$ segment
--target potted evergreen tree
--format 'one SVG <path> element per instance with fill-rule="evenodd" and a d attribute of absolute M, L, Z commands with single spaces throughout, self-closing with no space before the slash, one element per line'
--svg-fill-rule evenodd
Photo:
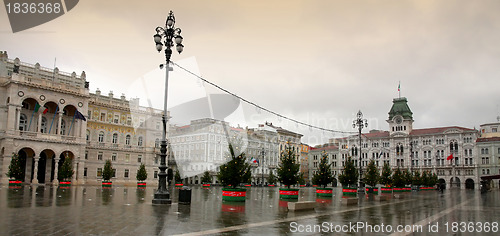
<path fill-rule="evenodd" d="M 279 189 L 280 198 L 287 199 L 298 199 L 298 193 L 299 189 L 293 189 L 289 187 L 296 184 L 297 184 L 299 180 L 300 176 L 299 172 L 300 168 L 300 164 L 296 163 L 296 155 L 294 151 L 292 151 L 291 147 L 287 145 L 284 151 L 281 152 L 280 159 L 279 167 L 277 169 L 278 180 L 287 187 Z"/>
<path fill-rule="evenodd" d="M 367 167 L 367 172 L 365 175 L 365 183 L 371 187 L 366 187 L 366 192 L 369 193 L 378 193 L 378 188 L 375 186 L 379 183 L 380 177 L 379 171 L 375 164 L 375 160 L 371 159 Z"/>
<path fill-rule="evenodd" d="M 60 167 L 59 165 L 58 174 L 58 179 L 61 187 L 67 187 L 71 186 L 71 179 L 74 173 L 72 162 L 72 159 L 68 157 L 65 157 L 63 163 Z"/>
<path fill-rule="evenodd" d="M 183 186 L 182 179 L 181 177 L 178 169 L 176 169 L 174 177 L 175 182 L 175 186 L 177 187 L 181 187 Z"/>
<path fill-rule="evenodd" d="M 440 189 L 437 187 L 437 185 L 439 181 L 438 177 L 436 173 L 433 173 L 431 179 L 430 177 L 430 181 L 429 186 L 433 186 L 436 190 Z"/>
<path fill-rule="evenodd" d="M 356 167 L 355 168 L 354 162 L 350 156 L 349 156 L 345 163 L 343 170 L 343 171 L 339 176 L 339 181 L 342 185 L 343 191 L 343 195 L 355 195 L 357 194 L 357 190 L 356 186 L 359 176 L 359 174 Z"/>
<path fill-rule="evenodd" d="M 413 180 L 413 173 L 407 169 L 405 169 L 404 171 L 403 169 L 403 174 L 405 182 L 405 186 L 403 187 L 403 191 L 406 192 L 411 192 L 411 187 Z"/>
<path fill-rule="evenodd" d="M 413 172 L 412 177 L 412 183 L 411 181 L 412 188 L 418 190 L 420 186 L 422 183 L 422 177 L 419 170 L 417 170 Z"/>
<path fill-rule="evenodd" d="M 383 186 L 381 188 L 381 192 L 384 193 L 392 193 L 392 170 L 389 164 L 389 163 L 385 162 L 382 171 L 381 179 L 380 177 L 380 182 Z"/>
<path fill-rule="evenodd" d="M 405 177 L 403 173 L 400 169 L 399 167 L 394 171 L 392 179 L 393 180 L 392 185 L 394 186 L 393 191 L 396 192 L 402 192 L 404 191 L 403 187 L 404 189 L 406 182 Z"/>
<path fill-rule="evenodd" d="M 145 181 L 147 178 L 147 173 L 144 162 L 143 164 L 142 162 L 138 170 L 136 175 L 137 183 L 137 187 L 140 188 L 145 188 L 147 185 Z"/>
<path fill-rule="evenodd" d="M 313 176 L 312 181 L 313 184 L 316 185 L 321 186 L 316 188 L 316 196 L 321 197 L 332 197 L 332 188 L 327 188 L 327 185 L 333 182 L 334 178 L 334 177 L 331 171 L 331 162 L 329 165 L 328 161 L 328 157 L 327 155 L 324 151 L 323 153 L 320 162 L 318 170 Z"/>
<path fill-rule="evenodd" d="M 223 193 L 222 201 L 240 202 L 244 202 L 246 199 L 246 189 L 242 188 L 238 188 L 241 183 L 247 181 L 251 178 L 251 174 L 250 165 L 247 161 L 244 152 L 237 154 L 234 149 L 232 144 L 229 144 L 229 156 L 231 159 L 227 162 L 219 167 L 219 171 L 217 175 L 219 182 L 225 187 L 222 189 Z M 239 151 L 237 146 L 237 151 Z"/>
<path fill-rule="evenodd" d="M 207 171 L 205 171 L 201 179 L 202 185 L 204 187 L 210 187 L 210 186 L 212 182 L 212 178 L 209 172 Z"/>
<path fill-rule="evenodd" d="M 275 187 L 275 185 L 277 181 L 277 179 L 272 170 L 271 169 L 268 177 L 268 186 L 271 187 Z"/>
<path fill-rule="evenodd" d="M 22 164 L 18 154 L 16 153 L 12 153 L 12 156 L 8 171 L 6 175 L 9 177 L 9 186 L 17 187 L 22 185 L 22 181 L 24 177 L 24 169 L 22 166 Z"/>
<path fill-rule="evenodd" d="M 111 160 L 106 160 L 102 174 L 103 181 L 102 182 L 102 187 L 112 187 L 112 183 L 111 179 L 113 176 L 113 172 Z"/>

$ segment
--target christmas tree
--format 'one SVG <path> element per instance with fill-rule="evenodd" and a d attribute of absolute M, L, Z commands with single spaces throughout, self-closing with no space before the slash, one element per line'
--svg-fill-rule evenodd
<path fill-rule="evenodd" d="M 314 185 L 318 185 L 323 187 L 324 188 L 329 184 L 333 182 L 334 178 L 332 173 L 331 170 L 331 164 L 328 164 L 328 155 L 324 152 L 323 151 L 322 157 L 320 161 L 319 167 L 317 172 L 313 175 L 312 182 Z"/>
<path fill-rule="evenodd" d="M 431 180 L 432 175 L 431 175 L 429 171 L 423 171 L 421 176 L 421 180 L 420 184 L 426 186 L 431 186 L 433 185 L 429 185 Z"/>
<path fill-rule="evenodd" d="M 241 184 L 239 183 L 249 182 L 251 178 L 250 164 L 247 162 L 244 151 L 239 154 L 236 154 L 232 144 L 229 144 L 229 150 L 230 160 L 224 164 L 220 166 L 220 170 L 217 176 L 222 185 L 227 186 L 231 186 L 232 188 L 236 188 Z M 239 148 L 236 148 L 238 152 Z"/>
<path fill-rule="evenodd" d="M 277 179 L 275 175 L 274 175 L 272 170 L 271 170 L 268 177 L 268 180 L 267 180 L 270 185 L 274 185 L 277 181 Z"/>
<path fill-rule="evenodd" d="M 379 183 L 380 177 L 379 171 L 375 164 L 375 160 L 371 159 L 367 167 L 367 172 L 365 176 L 365 183 L 372 187 L 374 187 Z"/>
<path fill-rule="evenodd" d="M 407 185 L 411 185 L 413 181 L 413 176 L 412 171 L 411 173 L 408 169 L 404 169 L 406 170 L 403 170 L 403 178 L 405 183 L 403 184 Z"/>
<path fill-rule="evenodd" d="M 414 185 L 418 186 L 422 184 L 422 178 L 420 174 L 419 170 L 417 170 L 413 173 L 412 180 L 412 185 Z"/>
<path fill-rule="evenodd" d="M 406 182 L 405 177 L 402 171 L 398 167 L 394 172 L 392 179 L 393 179 L 393 186 L 398 187 L 404 187 Z"/>
<path fill-rule="evenodd" d="M 113 172 L 111 160 L 106 160 L 102 174 L 102 176 L 103 180 L 108 181 L 113 177 Z"/>
<path fill-rule="evenodd" d="M 137 180 L 143 182 L 141 181 L 145 181 L 147 178 L 147 172 L 144 164 L 142 162 L 137 172 L 136 177 Z"/>
<path fill-rule="evenodd" d="M 67 156 L 64 160 L 63 164 L 60 167 L 59 165 L 58 175 L 58 179 L 59 181 L 70 180 L 74 173 L 74 172 L 72 164 L 72 159 L 68 157 Z"/>
<path fill-rule="evenodd" d="M 175 183 L 181 183 L 182 179 L 180 175 L 178 168 L 175 172 L 174 179 L 175 179 Z"/>
<path fill-rule="evenodd" d="M 339 175 L 339 182 L 344 186 L 342 187 L 347 187 L 355 185 L 358 181 L 359 175 L 358 171 L 354 164 L 354 162 L 351 157 L 348 157 L 347 161 L 345 163 L 342 174 Z"/>
<path fill-rule="evenodd" d="M 212 182 L 212 178 L 209 172 L 207 171 L 205 171 L 203 176 L 201 178 L 201 183 L 210 183 Z"/>
<path fill-rule="evenodd" d="M 386 186 L 390 186 L 392 183 L 392 170 L 388 162 L 385 162 L 382 171 L 381 179 L 380 177 L 380 183 Z"/>
<path fill-rule="evenodd" d="M 7 175 L 10 178 L 16 180 L 23 180 L 24 176 L 24 168 L 22 168 L 22 164 L 18 154 L 14 153 L 12 153 L 12 156 L 11 163 L 10 163 Z"/>
<path fill-rule="evenodd" d="M 300 164 L 296 164 L 296 156 L 294 151 L 292 151 L 291 147 L 287 145 L 284 151 L 281 152 L 279 168 L 278 166 L 277 170 L 278 180 L 284 185 L 288 188 L 290 188 L 290 186 L 298 183 L 300 176 L 299 172 L 300 168 Z"/>

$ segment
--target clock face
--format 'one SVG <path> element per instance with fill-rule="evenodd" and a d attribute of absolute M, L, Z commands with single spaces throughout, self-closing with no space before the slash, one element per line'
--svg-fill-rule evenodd
<path fill-rule="evenodd" d="M 396 116 L 395 121 L 397 124 L 401 124 L 402 122 L 402 118 L 401 117 L 397 117 Z"/>

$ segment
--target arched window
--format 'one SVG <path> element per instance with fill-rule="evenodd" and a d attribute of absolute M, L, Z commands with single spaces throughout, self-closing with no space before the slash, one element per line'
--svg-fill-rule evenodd
<path fill-rule="evenodd" d="M 27 119 L 26 115 L 22 114 L 20 115 L 19 126 L 19 130 L 22 131 L 26 131 L 27 127 Z"/>
<path fill-rule="evenodd" d="M 112 137 L 112 143 L 114 144 L 118 143 L 118 134 L 116 133 L 114 133 Z"/>
<path fill-rule="evenodd" d="M 88 130 L 86 130 L 86 140 L 89 141 L 90 141 L 90 131 Z"/>
<path fill-rule="evenodd" d="M 42 117 L 41 127 L 40 131 L 41 129 L 41 133 L 46 133 L 47 131 L 47 119 L 44 117 Z"/>
<path fill-rule="evenodd" d="M 129 134 L 128 136 L 127 134 L 126 139 L 125 141 L 126 145 L 130 145 L 131 136 Z"/>
<path fill-rule="evenodd" d="M 63 120 L 61 120 L 61 132 L 60 133 L 61 135 L 65 135 L 65 128 L 66 130 L 65 121 Z"/>
<path fill-rule="evenodd" d="M 138 146 L 142 146 L 143 144 L 143 139 L 144 138 L 140 137 L 138 139 Z"/>
<path fill-rule="evenodd" d="M 396 147 L 396 154 L 399 155 L 403 155 L 403 145 L 400 143 L 398 143 Z"/>
<path fill-rule="evenodd" d="M 25 109 L 29 110 L 30 106 L 28 105 L 30 104 L 25 101 L 23 101 L 22 104 L 22 108 Z"/>
<path fill-rule="evenodd" d="M 102 143 L 103 141 L 104 143 L 104 133 L 102 130 L 100 133 L 99 131 L 98 142 Z"/>

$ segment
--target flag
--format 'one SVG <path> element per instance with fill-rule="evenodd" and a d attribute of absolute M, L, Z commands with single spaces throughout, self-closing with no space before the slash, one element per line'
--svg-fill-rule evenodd
<path fill-rule="evenodd" d="M 259 162 L 257 159 L 253 158 L 251 159 L 251 163 L 256 164 L 260 163 Z"/>
<path fill-rule="evenodd" d="M 83 115 L 82 113 L 81 113 L 77 110 L 75 110 L 75 119 L 82 119 L 80 120 L 86 121 L 86 119 Z"/>
<path fill-rule="evenodd" d="M 398 88 L 398 93 L 400 90 L 400 83 L 399 81 Z"/>
<path fill-rule="evenodd" d="M 37 103 L 35 105 L 34 112 L 38 112 L 42 106 Z M 48 112 L 48 108 L 44 106 L 43 109 L 43 114 L 46 114 Z"/>
<path fill-rule="evenodd" d="M 453 158 L 453 154 L 450 154 L 447 158 L 447 160 L 452 160 Z"/>
<path fill-rule="evenodd" d="M 41 106 L 37 103 L 35 105 L 34 112 L 38 112 Z"/>

